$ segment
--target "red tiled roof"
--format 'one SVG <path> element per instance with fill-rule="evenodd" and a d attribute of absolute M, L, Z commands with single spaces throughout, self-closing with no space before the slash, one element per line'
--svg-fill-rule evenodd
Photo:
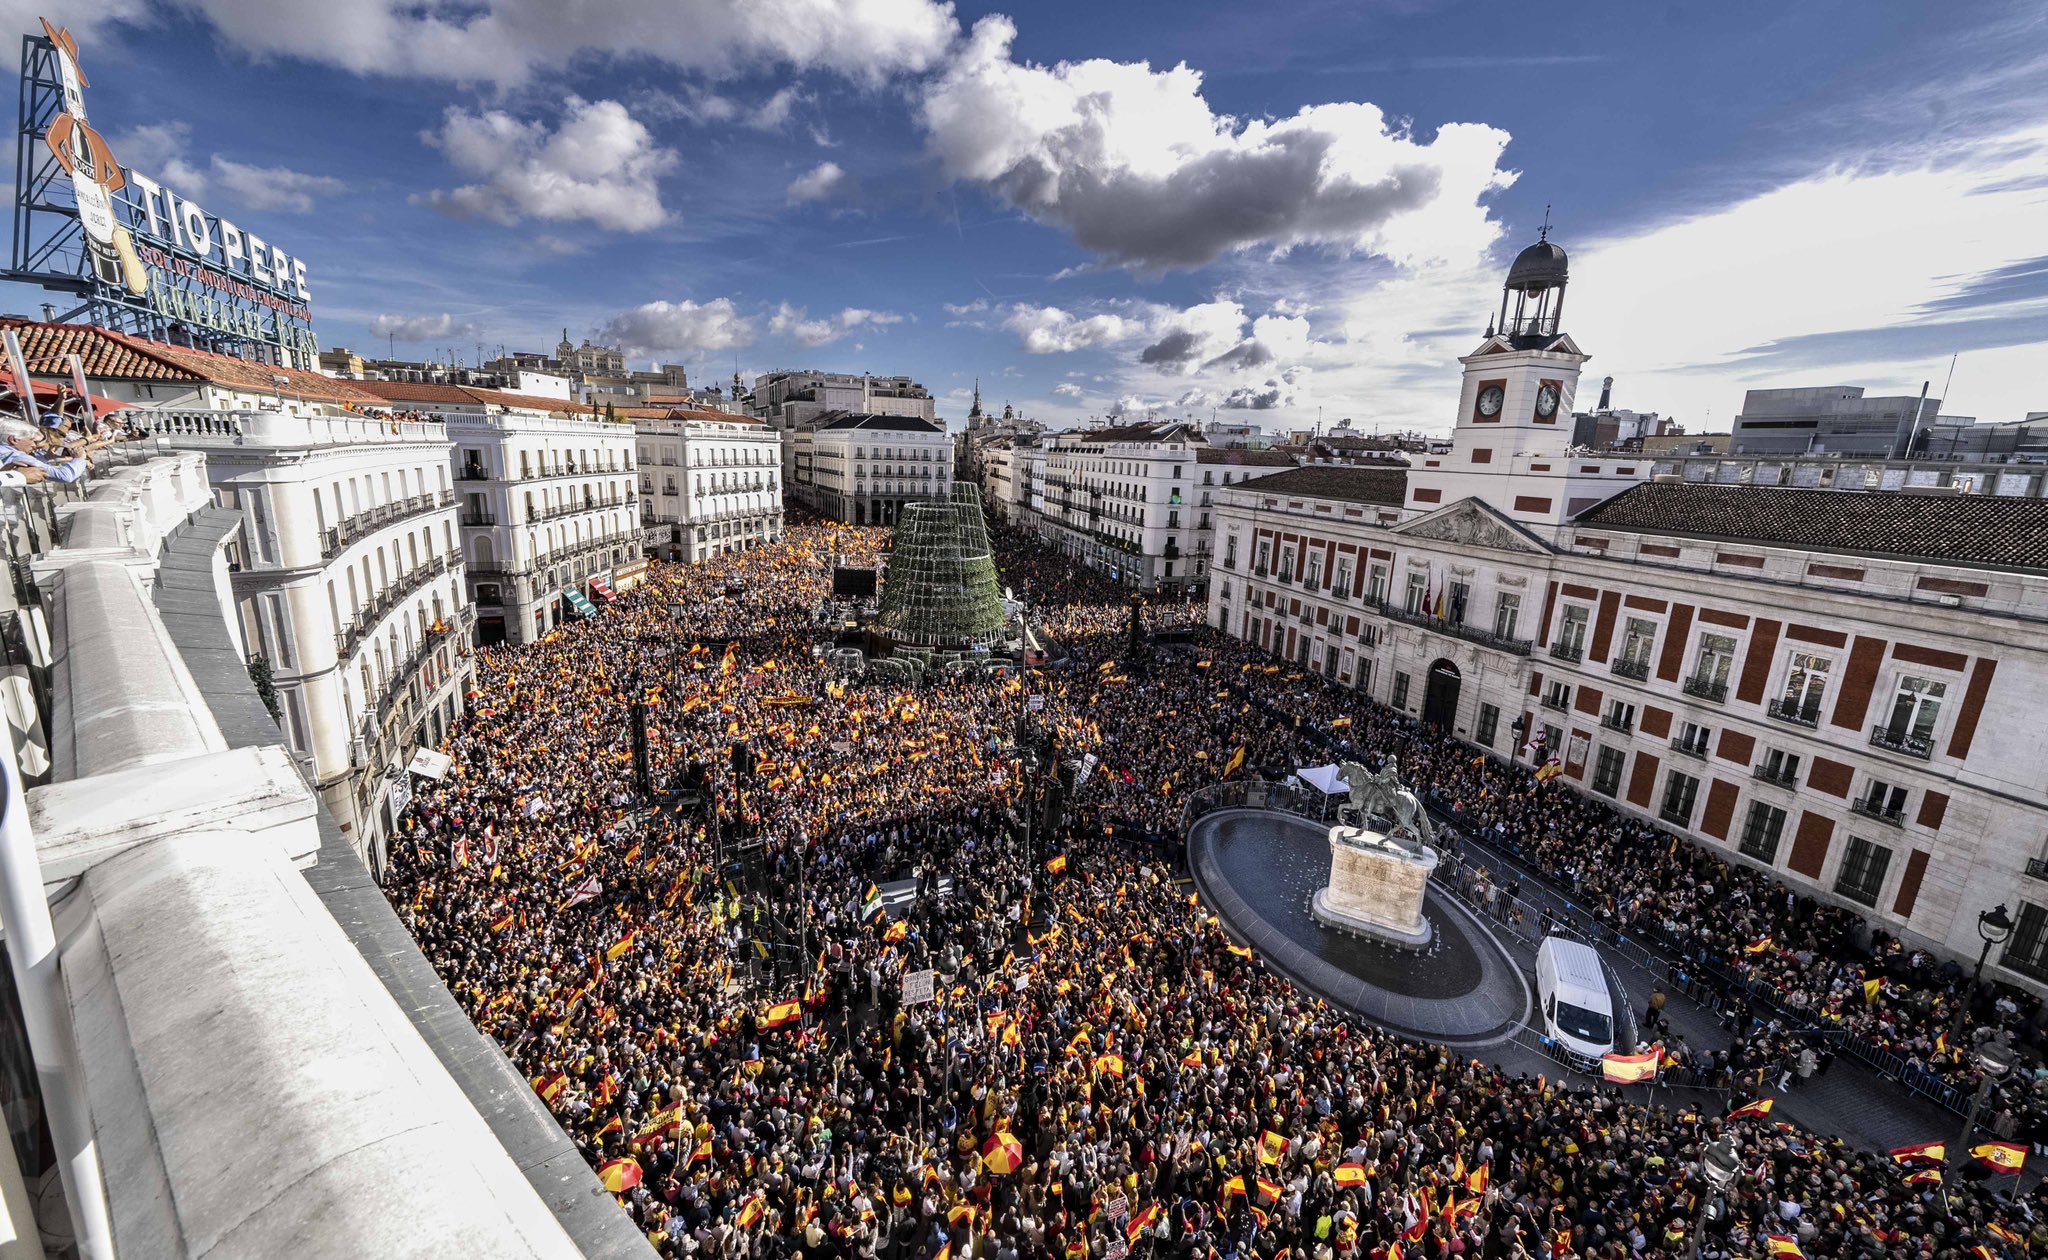
<path fill-rule="evenodd" d="M 574 401 L 546 396 L 528 395 L 462 385 L 368 380 L 356 384 L 386 401 L 410 403 L 440 403 L 460 405 L 486 405 L 552 412 L 578 412 L 583 409 Z"/>
<path fill-rule="evenodd" d="M 140 381 L 206 382 L 263 393 L 282 391 L 308 400 L 377 405 L 383 400 L 347 382 L 338 381 L 315 372 L 266 364 L 143 339 L 95 326 L 0 320 L 0 326 L 13 330 L 20 339 L 31 373 L 64 374 L 63 356 L 74 352 L 81 357 L 88 378 Z M 272 378 L 287 378 L 282 386 Z"/>

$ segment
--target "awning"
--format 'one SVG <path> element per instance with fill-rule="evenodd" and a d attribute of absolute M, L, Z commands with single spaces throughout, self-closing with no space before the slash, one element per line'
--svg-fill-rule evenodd
<path fill-rule="evenodd" d="M 1339 766 L 1333 765 L 1305 768 L 1297 772 L 1296 778 L 1327 795 L 1349 794 L 1350 786 L 1343 780 Z"/>
<path fill-rule="evenodd" d="M 575 614 L 582 618 L 588 619 L 596 617 L 597 609 L 580 591 L 571 588 L 563 591 L 563 597 L 570 605 Z"/>
<path fill-rule="evenodd" d="M 607 604 L 616 598 L 616 594 L 612 589 L 606 577 L 599 575 L 590 578 L 587 583 L 591 595 L 600 601 Z"/>

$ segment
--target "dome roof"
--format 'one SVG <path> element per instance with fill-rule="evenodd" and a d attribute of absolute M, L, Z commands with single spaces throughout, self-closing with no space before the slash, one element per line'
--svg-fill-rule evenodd
<path fill-rule="evenodd" d="M 1505 287 L 1510 290 L 1531 291 L 1538 289 L 1564 286 L 1568 279 L 1568 262 L 1566 252 L 1556 244 L 1543 239 L 1521 251 L 1515 259 L 1509 271 Z"/>

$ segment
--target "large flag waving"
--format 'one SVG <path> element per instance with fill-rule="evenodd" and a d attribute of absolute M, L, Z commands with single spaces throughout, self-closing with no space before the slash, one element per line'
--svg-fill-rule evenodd
<path fill-rule="evenodd" d="M 1231 755 L 1227 761 L 1223 770 L 1222 777 L 1227 779 L 1243 767 L 1246 763 L 1247 751 L 1247 745 L 1240 745 Z"/>
<path fill-rule="evenodd" d="M 1987 1167 L 2002 1174 L 2017 1175 L 2023 1170 L 2028 1148 L 2015 1142 L 1994 1141 L 1970 1148 L 1971 1156 Z"/>
<path fill-rule="evenodd" d="M 1635 1083 L 1655 1078 L 1662 1055 L 1661 1047 L 1653 1047 L 1644 1053 L 1632 1055 L 1610 1053 L 1602 1056 L 1602 1073 L 1606 1081 L 1616 1083 Z"/>

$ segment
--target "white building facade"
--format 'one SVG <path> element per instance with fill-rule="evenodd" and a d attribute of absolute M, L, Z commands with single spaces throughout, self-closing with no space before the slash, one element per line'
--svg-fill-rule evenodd
<path fill-rule="evenodd" d="M 1546 458 L 1548 414 L 1563 413 L 1581 356 L 1548 327 L 1534 344 L 1500 343 L 1497 330 L 1466 363 L 1467 383 L 1450 458 L 1411 470 L 1310 467 L 1253 480 L 1226 492 L 1217 513 L 1221 556 L 1208 607 L 1211 624 L 1502 758 L 1558 762 L 1562 784 L 1775 875 L 1819 900 L 1848 906 L 1902 937 L 1974 962 L 1979 914 L 2006 903 L 2019 927 L 1993 961 L 2001 979 L 2048 992 L 2048 740 L 2027 717 L 2048 691 L 2048 505 L 2031 499 L 1642 482 L 1648 467 L 1639 457 Z"/>
<path fill-rule="evenodd" d="M 823 417 L 794 432 L 791 494 L 824 516 L 850 524 L 893 524 L 903 506 L 913 501 L 948 498 L 954 475 L 955 445 L 937 421 L 899 415 L 851 413 Z"/>
<path fill-rule="evenodd" d="M 147 417 L 151 428 L 168 447 L 202 451 L 219 506 L 244 514 L 231 577 L 241 637 L 248 653 L 266 661 L 276 690 L 285 742 L 366 864 L 379 871 L 398 816 L 409 797 L 404 770 L 417 747 L 439 745 L 462 710 L 475 676 L 470 646 L 475 610 L 468 597 L 449 466 L 450 441 L 443 424 L 414 421 L 393 423 L 337 411 L 325 416 L 274 412 L 158 411 Z"/>
<path fill-rule="evenodd" d="M 650 557 L 693 562 L 746 550 L 781 539 L 784 528 L 783 485 L 779 435 L 761 421 L 730 413 L 676 409 L 660 419 L 636 419 L 643 548 Z"/>
<path fill-rule="evenodd" d="M 554 399 L 463 387 L 364 381 L 363 386 L 387 399 L 390 405 L 428 411 L 444 418 L 451 446 L 450 465 L 459 496 L 462 543 L 479 618 L 478 642 L 533 642 L 570 616 L 588 615 L 611 596 L 616 571 L 639 560 L 635 444 L 631 427 L 597 420 Z"/>

